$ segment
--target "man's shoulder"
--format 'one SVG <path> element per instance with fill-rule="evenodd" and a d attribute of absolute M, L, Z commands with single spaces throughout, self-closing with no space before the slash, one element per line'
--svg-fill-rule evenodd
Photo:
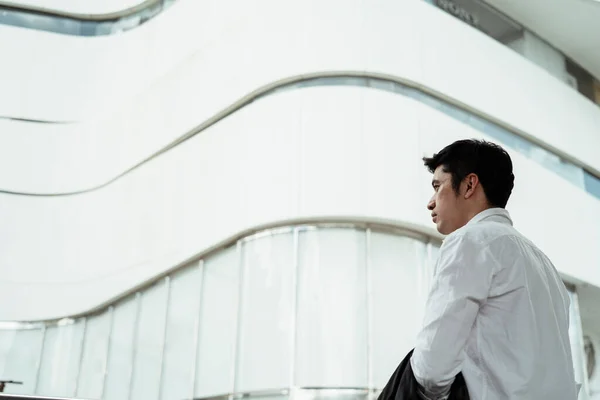
<path fill-rule="evenodd" d="M 528 240 L 510 225 L 491 221 L 486 221 L 473 224 L 468 224 L 448 235 L 445 240 L 450 244 L 462 244 L 478 246 L 487 246 L 494 242 L 505 241 L 510 242 L 523 240 L 528 242 Z"/>
<path fill-rule="evenodd" d="M 545 253 L 529 239 L 518 231 L 512 225 L 489 221 L 472 224 L 467 225 L 447 236 L 444 241 L 444 245 L 459 251 L 466 250 L 481 250 L 486 249 L 490 251 L 494 254 L 502 254 L 504 258 L 511 256 L 515 257 L 519 257 L 525 254 L 538 254 L 537 259 L 546 259 L 548 263 L 551 263 Z"/>

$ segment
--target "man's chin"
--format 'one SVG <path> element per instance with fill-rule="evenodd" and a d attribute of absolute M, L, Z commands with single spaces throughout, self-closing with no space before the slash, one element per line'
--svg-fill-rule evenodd
<path fill-rule="evenodd" d="M 451 233 L 451 232 L 447 230 L 447 228 L 443 226 L 443 225 L 438 222 L 437 224 L 436 222 L 436 229 L 439 233 L 443 235 L 447 235 Z"/>

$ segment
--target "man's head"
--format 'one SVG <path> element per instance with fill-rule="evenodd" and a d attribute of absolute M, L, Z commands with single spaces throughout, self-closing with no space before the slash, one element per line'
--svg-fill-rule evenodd
<path fill-rule="evenodd" d="M 451 233 L 465 225 L 473 216 L 488 208 L 497 207 L 504 208 L 511 194 L 514 184 L 514 177 L 512 169 L 512 162 L 507 152 L 498 145 L 486 141 L 470 139 L 457 141 L 449 145 L 430 158 L 423 158 L 424 164 L 433 175 L 432 185 L 435 192 L 426 207 L 432 212 L 433 220 L 439 232 L 446 235 Z"/>

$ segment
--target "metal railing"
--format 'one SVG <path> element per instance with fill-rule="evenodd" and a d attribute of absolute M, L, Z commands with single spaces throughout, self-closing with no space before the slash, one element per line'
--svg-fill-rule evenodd
<path fill-rule="evenodd" d="M 4 392 L 5 388 L 7 384 L 21 385 L 24 383 L 20 381 L 8 380 L 3 380 L 5 379 L 1 380 L 0 381 L 0 393 Z"/>
<path fill-rule="evenodd" d="M 209 397 L 195 398 L 192 400 L 236 400 L 249 398 L 256 399 L 271 399 L 275 398 L 282 399 L 282 398 L 294 400 L 325 400 L 332 399 L 355 400 L 376 400 L 382 389 L 359 387 L 292 387 L 290 388 L 285 388 L 257 391 L 231 393 Z"/>
<path fill-rule="evenodd" d="M 32 395 L 22 395 L 8 394 L 4 394 L 0 393 L 0 400 L 56 400 L 85 400 L 83 399 L 66 398 L 58 397 L 52 397 Z"/>
<path fill-rule="evenodd" d="M 120 11 L 102 14 L 91 14 L 73 13 L 46 8 L 20 4 L 6 1 L 0 1 L 0 24 L 51 32 L 68 35 L 83 36 L 97 36 L 108 35 L 123 32 L 137 27 L 158 15 L 177 0 L 146 0 L 137 5 Z"/>
<path fill-rule="evenodd" d="M 302 400 L 328 400 L 332 399 L 349 400 L 376 400 L 382 389 L 366 388 L 334 387 L 294 387 L 292 388 L 286 388 L 247 392 L 230 393 L 214 396 L 202 398 L 195 398 L 190 400 L 228 400 L 251 399 L 279 399 Z M 0 400 L 84 400 L 82 399 L 28 395 L 0 394 Z"/>

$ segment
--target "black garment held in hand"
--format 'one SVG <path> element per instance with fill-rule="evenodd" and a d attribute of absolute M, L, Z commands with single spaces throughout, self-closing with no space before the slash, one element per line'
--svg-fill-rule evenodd
<path fill-rule="evenodd" d="M 420 400 L 418 392 L 419 386 L 414 376 L 410 362 L 413 350 L 411 350 L 395 371 L 379 396 L 377 400 Z M 463 375 L 460 372 L 456 377 L 451 387 L 450 394 L 448 400 L 468 400 L 470 399 Z"/>

